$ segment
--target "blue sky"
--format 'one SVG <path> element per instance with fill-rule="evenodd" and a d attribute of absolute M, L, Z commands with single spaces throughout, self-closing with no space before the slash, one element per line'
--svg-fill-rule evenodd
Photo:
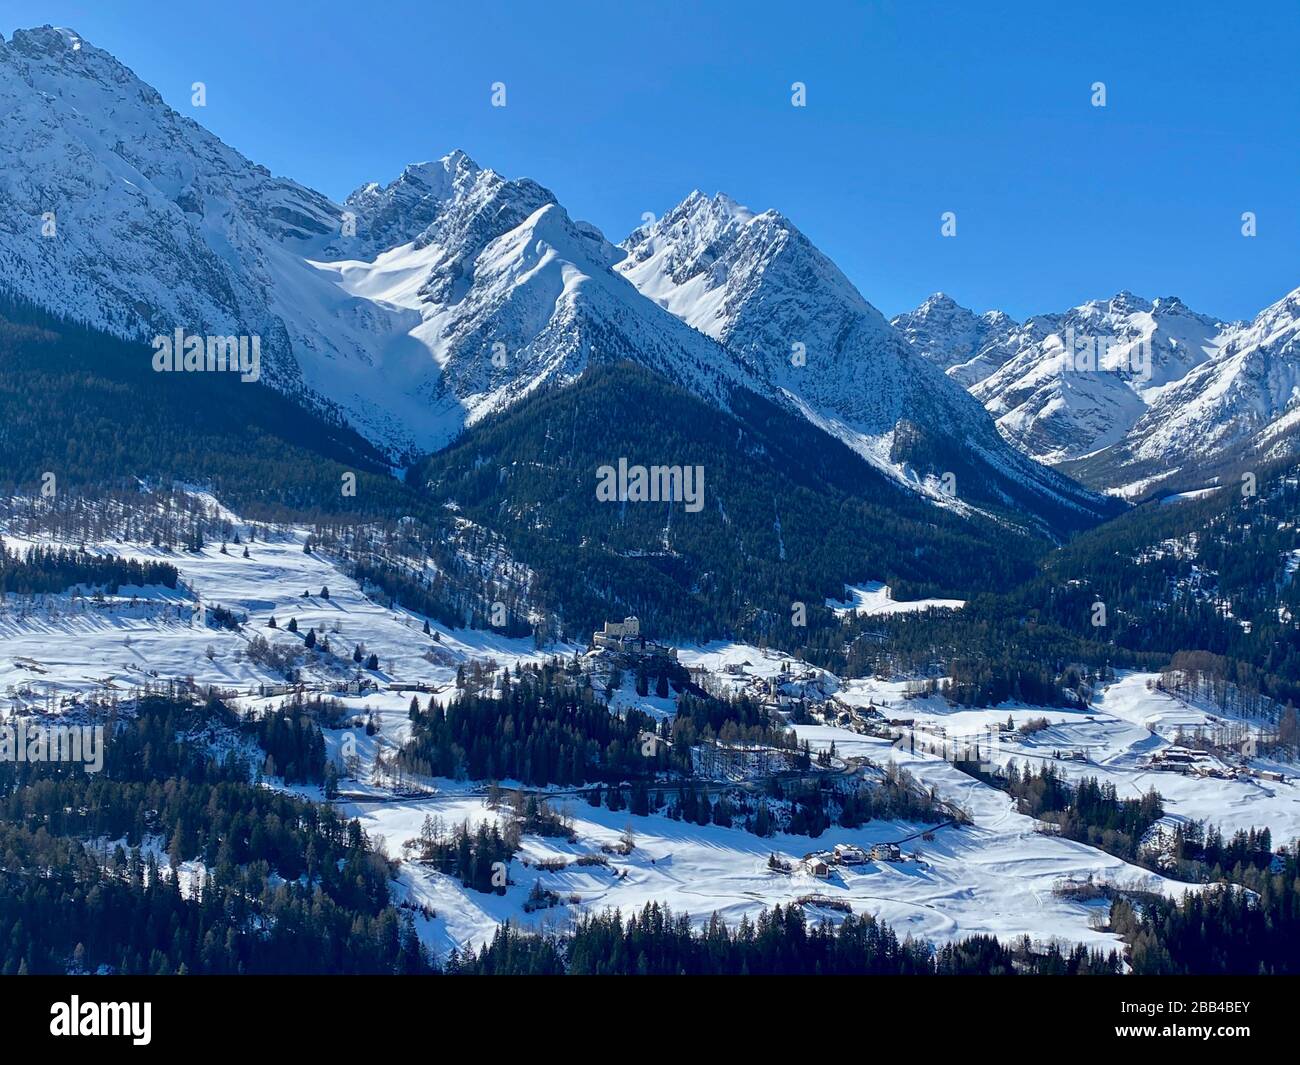
<path fill-rule="evenodd" d="M 482 165 L 548 185 L 569 210 L 619 240 L 648 212 L 662 213 L 693 188 L 725 192 L 756 209 L 775 207 L 796 222 L 887 315 L 909 308 L 937 289 L 978 310 L 999 307 L 1020 318 L 1128 289 L 1147 296 L 1177 295 L 1197 309 L 1230 318 L 1249 317 L 1300 283 L 1300 62 L 1300 4 L 1211 5 L 1207 3 L 990 3 L 588 3 L 315 2 L 302 4 L 239 0 L 208 4 L 0 0 L 0 33 L 52 21 L 114 53 L 169 100 L 259 163 L 340 199 L 364 180 L 389 181 L 405 164 L 463 148 Z M 190 84 L 207 83 L 208 107 L 190 108 Z M 490 86 L 505 82 L 508 107 L 490 107 Z M 957 214 L 957 237 L 940 237 L 940 215 Z M 1256 212 L 1258 237 L 1240 235 L 1244 211 Z M 789 103 L 795 80 L 807 85 L 807 107 Z M 1107 84 L 1107 107 L 1090 105 L 1095 81 Z"/>

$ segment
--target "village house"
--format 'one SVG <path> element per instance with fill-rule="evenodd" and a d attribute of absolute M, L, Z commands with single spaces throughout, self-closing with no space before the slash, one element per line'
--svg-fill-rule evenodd
<path fill-rule="evenodd" d="M 1206 755 L 1202 752 L 1190 750 L 1184 747 L 1175 745 L 1162 750 L 1156 751 L 1151 755 L 1150 762 L 1153 768 L 1157 768 L 1182 772 L 1187 772 L 1197 763 L 1206 759 Z"/>
<path fill-rule="evenodd" d="M 803 868 L 809 875 L 828 880 L 831 874 L 830 866 L 823 856 L 817 855 L 807 857 L 803 861 Z"/>
<path fill-rule="evenodd" d="M 835 859 L 839 864 L 850 865 L 863 864 L 867 859 L 865 852 L 859 847 L 849 844 L 837 844 L 834 848 Z"/>
<path fill-rule="evenodd" d="M 283 696 L 289 693 L 291 689 L 288 684 L 267 684 L 263 683 L 258 686 L 257 692 L 260 696 L 267 697 Z"/>
<path fill-rule="evenodd" d="M 870 856 L 872 861 L 901 861 L 901 849 L 896 843 L 877 843 L 872 846 Z"/>
<path fill-rule="evenodd" d="M 336 693 L 357 695 L 373 689 L 377 689 L 377 684 L 369 677 L 354 677 L 343 681 L 334 682 L 330 686 L 330 690 Z"/>

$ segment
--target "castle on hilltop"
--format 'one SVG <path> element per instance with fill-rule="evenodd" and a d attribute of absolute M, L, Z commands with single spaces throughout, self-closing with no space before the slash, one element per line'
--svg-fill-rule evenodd
<path fill-rule="evenodd" d="M 593 633 L 592 641 L 595 648 L 630 655 L 658 656 L 677 659 L 677 648 L 649 641 L 641 634 L 639 619 L 634 616 L 628 616 L 621 622 L 605 622 L 603 629 Z"/>

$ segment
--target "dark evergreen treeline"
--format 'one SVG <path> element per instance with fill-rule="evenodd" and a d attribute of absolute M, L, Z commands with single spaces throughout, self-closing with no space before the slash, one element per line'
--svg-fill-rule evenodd
<path fill-rule="evenodd" d="M 678 696 L 675 715 L 671 724 L 672 743 L 689 747 L 704 742 L 720 742 L 725 745 L 744 744 L 757 744 L 774 748 L 794 749 L 797 743 L 794 734 L 755 700 L 746 696 L 724 699 L 684 692 Z"/>
<path fill-rule="evenodd" d="M 23 553 L 12 551 L 0 540 L 0 594 L 13 593 L 25 595 L 62 592 L 78 584 L 115 594 L 122 585 L 132 586 L 157 585 L 175 588 L 178 578 L 177 568 L 167 563 L 126 559 L 74 549 L 33 546 Z"/>
<path fill-rule="evenodd" d="M 1245 882 L 1250 870 L 1269 870 L 1278 859 L 1274 852 L 1271 832 L 1268 828 L 1239 830 L 1226 839 L 1221 830 L 1202 821 L 1179 822 L 1162 837 L 1162 854 L 1169 864 L 1161 868 L 1177 879 L 1206 882 L 1224 880 L 1237 884 Z"/>
<path fill-rule="evenodd" d="M 848 915 L 839 925 L 810 924 L 802 908 L 795 905 L 764 910 L 753 922 L 746 915 L 736 927 L 728 928 L 716 914 L 703 929 L 693 929 L 688 918 L 654 902 L 625 918 L 616 912 L 584 916 L 569 936 L 541 937 L 504 925 L 480 951 L 452 956 L 447 965 L 448 973 L 486 975 L 824 975 L 1115 974 L 1122 970 L 1117 951 L 1106 955 L 1079 946 L 1065 953 L 1055 944 L 1035 953 L 1026 942 L 1007 947 L 993 937 L 978 936 L 937 948 L 908 938 L 901 942 L 891 928 L 870 916 Z"/>
<path fill-rule="evenodd" d="M 446 972 L 488 975 L 643 975 L 666 974 L 721 975 L 1015 974 L 1056 975 L 1118 974 L 1123 971 L 1119 953 L 1031 944 L 1027 938 L 1005 944 L 990 936 L 978 936 L 937 948 L 910 939 L 900 942 L 888 926 L 868 916 L 848 916 L 841 925 L 810 924 L 801 907 L 776 907 L 728 929 L 716 916 L 703 928 L 693 929 L 688 919 L 655 903 L 625 918 L 617 912 L 584 916 L 568 936 L 536 936 L 505 925 L 480 951 L 451 955 Z M 1154 895 L 1117 898 L 1110 907 L 1110 929 L 1124 938 L 1132 971 L 1139 975 L 1172 974 L 1284 975 L 1300 972 L 1300 868 L 1293 852 L 1266 869 L 1251 867 L 1244 872 L 1245 887 L 1221 886 L 1171 899 Z"/>
<path fill-rule="evenodd" d="M 465 536 L 449 515 L 392 475 L 385 458 L 328 410 L 309 410 L 264 383 L 243 383 L 232 373 L 164 374 L 152 372 L 150 347 L 103 334 L 0 295 L 0 417 L 8 429 L 0 437 L 0 487 L 40 499 L 41 510 L 56 513 L 75 505 L 77 493 L 93 496 L 99 507 L 78 517 L 78 526 L 125 538 L 192 547 L 204 541 L 231 536 L 225 521 L 187 514 L 181 524 L 158 512 L 158 500 L 141 485 L 168 486 L 176 482 L 202 485 L 247 519 L 316 523 L 334 539 L 364 538 L 364 550 L 410 547 L 468 588 L 436 598 L 463 608 L 453 622 L 462 625 L 484 600 L 483 574 L 472 574 L 455 550 Z M 40 498 L 45 473 L 54 475 L 55 496 Z M 428 611 L 452 624 L 453 610 Z"/>
<path fill-rule="evenodd" d="M 177 876 L 150 856 L 118 848 L 106 863 L 83 842 L 8 823 L 0 824 L 0 969 L 5 975 L 108 971 L 127 974 L 318 973 L 416 973 L 429 970 L 429 961 L 408 920 L 390 905 L 373 911 L 357 910 L 324 891 L 270 881 L 262 864 L 241 872 L 233 868 L 218 869 L 195 890 L 182 894 Z"/>
<path fill-rule="evenodd" d="M 452 628 L 468 627 L 482 629 L 491 628 L 506 636 L 517 637 L 533 635 L 535 625 L 526 618 L 527 605 L 519 600 L 517 591 L 485 587 L 478 596 L 465 595 L 465 580 L 452 581 L 441 571 L 431 574 L 415 573 L 393 562 L 373 557 L 360 557 L 351 562 L 348 574 L 363 585 L 377 588 L 392 601 L 416 613 L 424 615 Z M 501 602 L 503 617 L 499 625 L 492 621 L 492 605 Z"/>
<path fill-rule="evenodd" d="M 1297 847 L 1264 869 L 1238 864 L 1235 873 L 1242 885 L 1207 888 L 1175 900 L 1147 895 L 1138 900 L 1117 899 L 1111 906 L 1111 929 L 1122 935 L 1129 947 L 1133 971 L 1138 974 L 1294 975 L 1300 972 L 1300 868 L 1297 864 Z"/>
<path fill-rule="evenodd" d="M 446 709 L 430 698 L 427 709 L 412 708 L 412 737 L 401 753 L 402 764 L 411 771 L 461 779 L 491 780 L 514 779 L 530 786 L 569 786 L 642 777 L 670 768 L 672 759 L 665 744 L 647 753 L 642 733 L 655 731 L 655 720 L 640 712 L 630 711 L 623 717 L 616 716 L 587 688 L 550 666 L 500 676 L 500 692 L 461 691 Z"/>
<path fill-rule="evenodd" d="M 215 699 L 202 704 L 152 697 L 141 702 L 137 717 L 112 720 L 102 773 L 86 774 L 78 764 L 0 762 L 0 971 L 38 973 L 108 969 L 130 973 L 313 972 L 419 972 L 429 964 L 408 919 L 390 904 L 388 861 L 372 849 L 357 822 L 345 822 L 331 809 L 250 784 L 251 767 L 233 754 L 218 762 L 196 738 L 238 725 L 235 716 Z M 207 872 L 185 893 L 176 872 L 189 860 L 201 860 Z M 95 849 L 86 840 L 120 840 L 110 853 Z"/>
<path fill-rule="evenodd" d="M 136 489 L 140 480 L 209 484 L 223 502 L 250 516 L 274 519 L 290 508 L 301 514 L 344 513 L 355 507 L 399 509 L 401 498 L 414 496 L 387 474 L 387 464 L 369 444 L 327 412 L 310 412 L 265 384 L 239 382 L 237 375 L 216 373 L 174 374 L 153 372 L 149 345 L 122 340 L 65 320 L 6 296 L 0 296 L 0 413 L 8 430 L 0 438 L 0 464 L 5 488 L 38 486 L 44 470 L 54 473 L 59 493 L 86 486 Z M 357 472 L 357 496 L 347 499 L 339 492 L 342 472 Z"/>
<path fill-rule="evenodd" d="M 965 594 L 990 584 L 1011 585 L 1029 577 L 1045 544 L 981 519 L 962 519 L 902 491 L 847 448 L 799 419 L 750 396 L 744 399 L 741 418 L 723 414 L 647 370 L 623 364 L 594 366 L 576 383 L 562 390 L 542 392 L 475 426 L 462 439 L 409 472 L 408 482 L 423 486 L 433 501 L 454 503 L 463 515 L 502 534 L 514 556 L 535 571 L 535 595 L 563 617 L 568 632 L 586 633 L 611 616 L 638 615 L 650 632 L 662 638 L 739 634 L 791 647 L 803 643 L 809 627 L 838 623 L 822 601 L 841 596 L 845 584 L 876 577 L 929 594 Z M 624 457 L 634 464 L 703 466 L 703 509 L 687 513 L 682 503 L 610 503 L 596 499 L 596 469 Z M 806 620 L 795 615 L 794 603 L 805 604 Z"/>
<path fill-rule="evenodd" d="M 425 710 L 414 700 L 411 710 L 413 734 L 401 755 L 404 768 L 433 775 L 483 780 L 514 779 L 530 786 L 566 786 L 650 779 L 663 772 L 695 773 L 691 749 L 701 744 L 757 744 L 794 751 L 794 736 L 750 697 L 721 699 L 695 691 L 681 690 L 675 717 L 657 720 L 637 709 L 615 714 L 590 686 L 590 677 L 557 661 L 491 676 L 475 669 L 458 677 L 458 694 L 445 709 L 431 698 Z M 681 684 L 684 671 L 675 666 L 660 675 L 665 683 Z M 804 769 L 811 760 L 805 753 Z"/>
<path fill-rule="evenodd" d="M 98 504 L 61 522 L 59 532 L 70 537 L 89 532 L 188 548 L 232 536 L 227 522 L 194 514 L 159 514 L 159 499 L 141 485 L 201 484 L 247 519 L 315 524 L 322 541 L 347 547 L 374 569 L 359 575 L 386 589 L 390 597 L 450 625 L 485 624 L 491 604 L 502 600 L 510 611 L 507 628 L 512 636 L 529 631 L 515 605 L 521 591 L 496 578 L 506 570 L 506 559 L 482 572 L 492 534 L 458 526 L 449 513 L 394 476 L 384 457 L 329 410 L 309 410 L 264 383 L 244 383 L 231 373 L 166 374 L 152 372 L 150 347 L 103 334 L 0 295 L 0 417 L 8 429 L 0 437 L 0 488 L 39 498 L 43 527 L 75 505 L 78 492 Z M 423 589 L 397 581 L 395 567 L 374 560 L 386 553 L 436 562 L 440 576 Z M 56 495 L 41 498 L 42 477 L 53 473 Z"/>
<path fill-rule="evenodd" d="M 665 806 L 663 793 L 657 791 L 652 799 L 646 784 L 632 784 L 628 807 L 633 815 L 664 811 L 669 818 L 697 824 L 739 828 L 763 838 L 780 833 L 818 838 L 833 824 L 855 829 L 875 818 L 891 819 L 932 824 L 948 819 L 952 814 L 935 797 L 918 787 L 911 776 L 891 765 L 884 778 L 868 785 L 838 781 L 770 778 L 764 794 L 753 794 L 737 787 L 711 797 L 706 791 L 684 784 Z"/>
<path fill-rule="evenodd" d="M 1291 579 L 1291 560 L 1300 543 L 1293 516 L 1300 507 L 1300 464 L 1290 461 L 1259 470 L 1253 495 L 1233 483 L 1204 498 L 1172 505 L 1148 504 L 1084 533 L 1042 557 L 1038 573 L 1022 582 L 987 581 L 963 609 L 855 619 L 841 627 L 810 626 L 805 654 L 812 662 L 854 677 L 873 673 L 952 678 L 943 693 L 955 703 L 990 706 L 1011 698 L 1046 705 L 1076 705 L 1089 699 L 1095 684 L 1117 668 L 1166 669 L 1172 661 L 1186 664 L 1234 712 L 1275 714 L 1275 709 L 1300 701 L 1300 582 Z M 900 585 L 894 591 L 902 599 L 919 594 Z"/>
<path fill-rule="evenodd" d="M 267 712 L 258 720 L 256 726 L 259 744 L 268 755 L 263 770 L 267 776 L 280 776 L 288 783 L 321 783 L 325 777 L 327 763 L 324 740 L 319 726 L 312 716 L 295 707 L 283 707 Z"/>
<path fill-rule="evenodd" d="M 480 892 L 504 894 L 508 883 L 508 867 L 519 845 L 519 826 L 511 822 L 505 835 L 496 823 L 481 822 L 472 830 L 466 821 L 449 832 L 434 818 L 426 816 L 420 835 L 408 844 L 413 857 L 436 868 L 438 872 L 457 878 L 464 886 Z"/>
<path fill-rule="evenodd" d="M 1057 622 L 1039 619 L 1012 594 L 981 594 L 969 600 L 961 610 L 932 609 L 928 611 L 859 618 L 848 621 L 837 632 L 811 631 L 805 657 L 815 664 L 847 676 L 892 675 L 935 677 L 933 690 L 962 705 L 991 706 L 1010 699 L 1048 706 L 1075 706 L 1087 701 L 1098 683 L 1112 677 L 1116 668 L 1161 669 L 1169 660 L 1164 652 L 1143 652 L 1117 647 L 1105 639 L 1105 632 L 1086 625 L 1072 629 Z"/>
<path fill-rule="evenodd" d="M 1300 584 L 1290 579 L 1290 558 L 1300 544 L 1294 518 L 1300 507 L 1300 466 L 1290 460 L 1258 471 L 1253 493 L 1234 482 L 1205 497 L 1172 505 L 1150 504 L 1083 534 L 1045 559 L 1042 575 L 1014 593 L 1014 609 L 1041 622 L 1108 642 L 1120 654 L 1158 654 L 1167 659 L 1179 652 L 1209 652 L 1200 664 L 1243 692 L 1260 694 L 1280 704 L 1300 699 L 1300 632 L 1293 620 L 1300 616 Z M 1095 603 L 1105 604 L 1105 624 L 1093 625 Z"/>

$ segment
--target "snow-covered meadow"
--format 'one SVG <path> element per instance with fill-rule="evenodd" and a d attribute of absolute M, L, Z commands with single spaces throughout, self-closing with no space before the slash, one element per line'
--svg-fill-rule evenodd
<path fill-rule="evenodd" d="M 585 909 L 634 909 L 656 900 L 703 922 L 715 911 L 730 920 L 813 894 L 835 902 L 809 911 L 835 920 L 845 906 L 886 919 L 901 934 L 942 941 L 980 933 L 1115 946 L 1115 938 L 1098 927 L 1104 903 L 1087 903 L 1053 892 L 1061 883 L 1094 880 L 1178 894 L 1189 888 L 1086 846 L 1044 832 L 1004 794 L 963 774 L 933 748 L 936 737 L 990 736 L 998 724 L 1047 718 L 1048 726 L 1028 735 L 1012 734 L 989 748 L 994 763 L 1053 764 L 1070 777 L 1095 776 L 1114 783 L 1122 796 L 1138 796 L 1154 785 L 1165 798 L 1170 817 L 1204 819 L 1228 830 L 1269 826 L 1279 844 L 1300 835 L 1300 790 L 1294 783 L 1205 778 L 1153 770 L 1147 760 L 1178 734 L 1213 721 L 1213 714 L 1151 687 L 1149 674 L 1128 674 L 1107 688 L 1085 712 L 1016 705 L 983 710 L 955 709 L 901 680 L 843 679 L 770 651 L 732 642 L 680 648 L 680 661 L 721 691 L 779 679 L 785 691 L 909 722 L 895 741 L 821 723 L 794 726 L 815 751 L 832 747 L 850 769 L 895 762 L 971 818 L 971 825 L 941 827 L 876 820 L 854 830 L 834 826 L 819 836 L 756 836 L 746 831 L 593 807 L 579 794 L 554 792 L 550 805 L 572 817 L 573 842 L 525 835 L 505 895 L 485 895 L 409 857 L 402 844 L 418 835 L 427 814 L 450 826 L 502 816 L 487 806 L 483 784 L 435 779 L 419 781 L 425 795 L 398 793 L 373 769 L 377 755 L 406 741 L 411 692 L 388 689 L 420 684 L 420 700 L 452 698 L 457 667 L 493 662 L 497 668 L 574 653 L 572 645 L 537 650 L 531 641 L 439 626 L 369 596 L 324 554 L 304 552 L 307 530 L 256 528 L 235 520 L 241 541 L 186 552 L 112 542 L 86 545 L 99 552 L 172 563 L 181 572 L 178 587 L 121 588 L 115 595 L 71 594 L 6 599 L 0 607 L 0 704 L 4 712 L 55 712 L 68 700 L 130 691 L 172 677 L 233 690 L 240 707 L 259 709 L 279 701 L 257 691 L 284 678 L 247 654 L 256 635 L 300 647 L 309 629 L 333 651 L 302 656 L 303 681 L 319 690 L 356 674 L 355 645 L 378 656 L 378 670 L 360 670 L 378 689 L 337 695 L 353 714 L 349 728 L 325 731 L 328 751 L 339 758 L 347 736 L 362 765 L 355 778 L 342 781 L 340 803 L 397 862 L 396 896 L 413 907 L 421 934 L 439 951 L 483 942 L 506 919 L 534 928 L 563 927 Z M 900 843 L 905 860 L 833 867 L 829 880 L 804 872 L 799 859 L 845 842 L 869 847 L 880 842 Z M 638 697 L 628 683 L 613 698 L 615 711 L 638 705 L 658 716 L 673 712 L 672 698 Z M 238 631 L 204 624 L 199 605 L 210 613 L 217 605 L 249 619 Z M 559 904 L 530 912 L 524 905 L 536 883 L 559 896 Z M 630 854 L 616 853 L 625 831 L 636 841 Z M 0 532 L 12 550 L 35 542 Z M 794 867 L 788 872 L 768 868 L 773 853 Z M 320 789 L 296 787 L 295 791 L 320 800 Z M 1062 751 L 1082 752 L 1082 760 L 1057 758 Z M 358 723 L 368 718 L 377 728 L 372 736 Z"/>

